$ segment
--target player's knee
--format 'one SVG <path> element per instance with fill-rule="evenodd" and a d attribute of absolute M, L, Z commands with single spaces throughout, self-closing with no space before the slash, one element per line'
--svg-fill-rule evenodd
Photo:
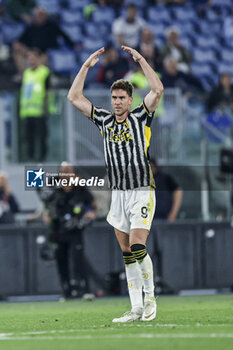
<path fill-rule="evenodd" d="M 144 259 L 147 254 L 146 246 L 142 244 L 134 244 L 131 246 L 131 250 L 132 254 L 136 260 L 140 261 L 140 260 Z"/>
<path fill-rule="evenodd" d="M 120 246 L 121 249 L 123 253 L 126 252 L 127 252 L 131 253 L 131 249 L 126 243 L 126 245 L 121 243 Z"/>

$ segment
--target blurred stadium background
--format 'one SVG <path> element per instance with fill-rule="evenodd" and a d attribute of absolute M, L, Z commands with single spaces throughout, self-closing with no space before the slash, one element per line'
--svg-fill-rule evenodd
<path fill-rule="evenodd" d="M 218 106 L 210 112 L 207 107 L 207 102 L 212 90 L 218 85 L 221 74 L 226 73 L 233 77 L 233 0 L 191 1 L 151 1 L 132 0 L 119 1 L 63 0 L 36 0 L 34 6 L 40 6 L 46 10 L 51 21 L 55 22 L 72 40 L 72 48 L 61 40 L 57 48 L 51 48 L 46 51 L 48 65 L 51 71 L 51 87 L 55 108 L 48 118 L 47 154 L 45 163 L 55 165 L 67 160 L 79 167 L 83 166 L 91 168 L 104 165 L 102 141 L 94 125 L 80 115 L 66 99 L 68 89 L 76 73 L 90 53 L 103 46 L 117 46 L 111 29 L 115 19 L 126 14 L 126 5 L 132 3 L 136 5 L 138 13 L 153 34 L 156 46 L 161 53 L 166 41 L 167 29 L 175 26 L 179 31 L 180 42 L 189 52 L 191 56 L 188 71 L 200 84 L 200 89 L 190 80 L 165 87 L 163 105 L 152 126 L 151 156 L 156 157 L 163 168 L 176 179 L 183 191 L 183 200 L 177 219 L 174 223 L 154 222 L 148 245 L 155 262 L 159 258 L 158 273 L 165 285 L 158 281 L 158 291 L 176 292 L 193 289 L 232 290 L 233 281 L 232 272 L 233 261 L 232 183 L 232 104 Z M 20 210 L 15 216 L 15 222 L 11 224 L 0 224 L 0 294 L 4 299 L 12 296 L 60 294 L 60 289 L 54 261 L 42 261 L 36 239 L 48 228 L 41 222 L 28 224 L 26 220 L 28 214 L 37 210 L 39 203 L 36 192 L 25 190 L 25 165 L 37 163 L 23 161 L 20 153 L 19 118 L 18 106 L 21 80 L 14 61 L 13 47 L 29 24 L 22 18 L 15 19 L 9 7 L 10 1 L 2 0 L 0 7 L 0 169 L 8 173 L 8 182 L 19 203 Z M 107 294 L 126 294 L 126 289 L 120 252 L 111 229 L 105 222 L 98 220 L 85 232 L 85 248 L 90 271 L 92 291 L 102 290 Z M 97 105 L 111 108 L 108 86 L 99 80 L 99 73 L 106 63 L 101 60 L 89 73 L 86 85 L 86 96 Z M 128 61 L 129 78 L 135 71 L 133 61 Z M 136 89 L 137 99 L 145 95 L 146 89 Z M 164 67 L 162 63 L 159 70 L 163 82 Z M 99 255 L 95 256 L 95 246 L 99 246 Z M 224 160 L 227 173 L 220 165 Z M 220 155 L 225 148 L 225 158 Z"/>

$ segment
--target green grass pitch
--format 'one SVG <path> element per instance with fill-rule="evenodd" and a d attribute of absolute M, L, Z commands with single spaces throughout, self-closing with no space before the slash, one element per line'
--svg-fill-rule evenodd
<path fill-rule="evenodd" d="M 113 349 L 120 350 L 138 349 L 143 350 L 151 349 L 164 350 L 182 349 L 189 350 L 233 350 L 233 295 L 220 295 L 218 296 L 176 297 L 159 297 L 158 302 L 158 312 L 156 320 L 152 322 L 137 322 L 125 324 L 115 324 L 111 322 L 112 318 L 119 316 L 129 309 L 129 300 L 125 298 L 100 299 L 93 302 L 83 301 L 73 301 L 62 303 L 57 302 L 25 303 L 0 303 L 0 350 L 7 350 L 91 350 L 109 350 Z"/>

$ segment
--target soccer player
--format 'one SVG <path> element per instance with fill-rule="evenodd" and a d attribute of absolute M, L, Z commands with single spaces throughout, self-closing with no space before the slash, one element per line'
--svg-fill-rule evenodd
<path fill-rule="evenodd" d="M 153 179 L 148 158 L 148 150 L 151 134 L 150 126 L 153 119 L 153 113 L 157 107 L 163 91 L 163 86 L 159 78 L 141 54 L 130 47 L 122 46 L 123 50 L 131 54 L 135 62 L 139 63 L 148 81 L 151 90 L 146 96 L 142 104 L 131 111 L 129 111 L 133 100 L 132 95 L 133 86 L 128 82 L 123 80 L 116 81 L 111 87 L 111 100 L 114 113 L 95 106 L 83 96 L 83 87 L 88 70 L 98 62 L 100 56 L 104 51 L 104 47 L 92 54 L 83 64 L 72 85 L 68 94 L 68 98 L 75 107 L 94 122 L 103 136 L 105 159 L 110 187 L 112 191 L 112 201 L 107 220 L 114 228 L 116 236 L 122 251 L 125 264 L 129 293 L 132 309 L 119 318 L 114 318 L 112 322 L 152 321 L 156 316 L 156 301 L 154 295 L 153 268 L 151 259 L 146 250 L 146 243 L 155 209 L 155 197 Z M 145 295 L 143 308 L 142 285 Z"/>

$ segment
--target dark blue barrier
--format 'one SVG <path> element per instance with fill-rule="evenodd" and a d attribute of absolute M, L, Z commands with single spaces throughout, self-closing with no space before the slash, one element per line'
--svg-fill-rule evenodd
<path fill-rule="evenodd" d="M 155 278 L 159 274 L 165 283 L 175 291 L 183 289 L 208 288 L 226 288 L 233 285 L 233 276 L 232 272 L 233 260 L 233 230 L 229 222 L 219 223 L 212 223 L 190 222 L 169 224 L 156 222 L 152 228 L 148 241 L 147 248 L 153 259 L 155 268 Z M 60 293 L 59 282 L 54 261 L 45 261 L 40 258 L 39 247 L 36 242 L 36 238 L 47 231 L 45 226 L 37 226 L 19 227 L 15 225 L 0 225 L 0 295 L 35 295 Z M 112 229 L 106 222 L 97 222 L 84 232 L 85 241 L 85 253 L 90 274 L 90 284 L 93 291 L 104 288 L 107 278 L 112 273 L 117 273 L 124 270 L 122 255 Z M 126 285 L 122 288 L 126 292 Z"/>

